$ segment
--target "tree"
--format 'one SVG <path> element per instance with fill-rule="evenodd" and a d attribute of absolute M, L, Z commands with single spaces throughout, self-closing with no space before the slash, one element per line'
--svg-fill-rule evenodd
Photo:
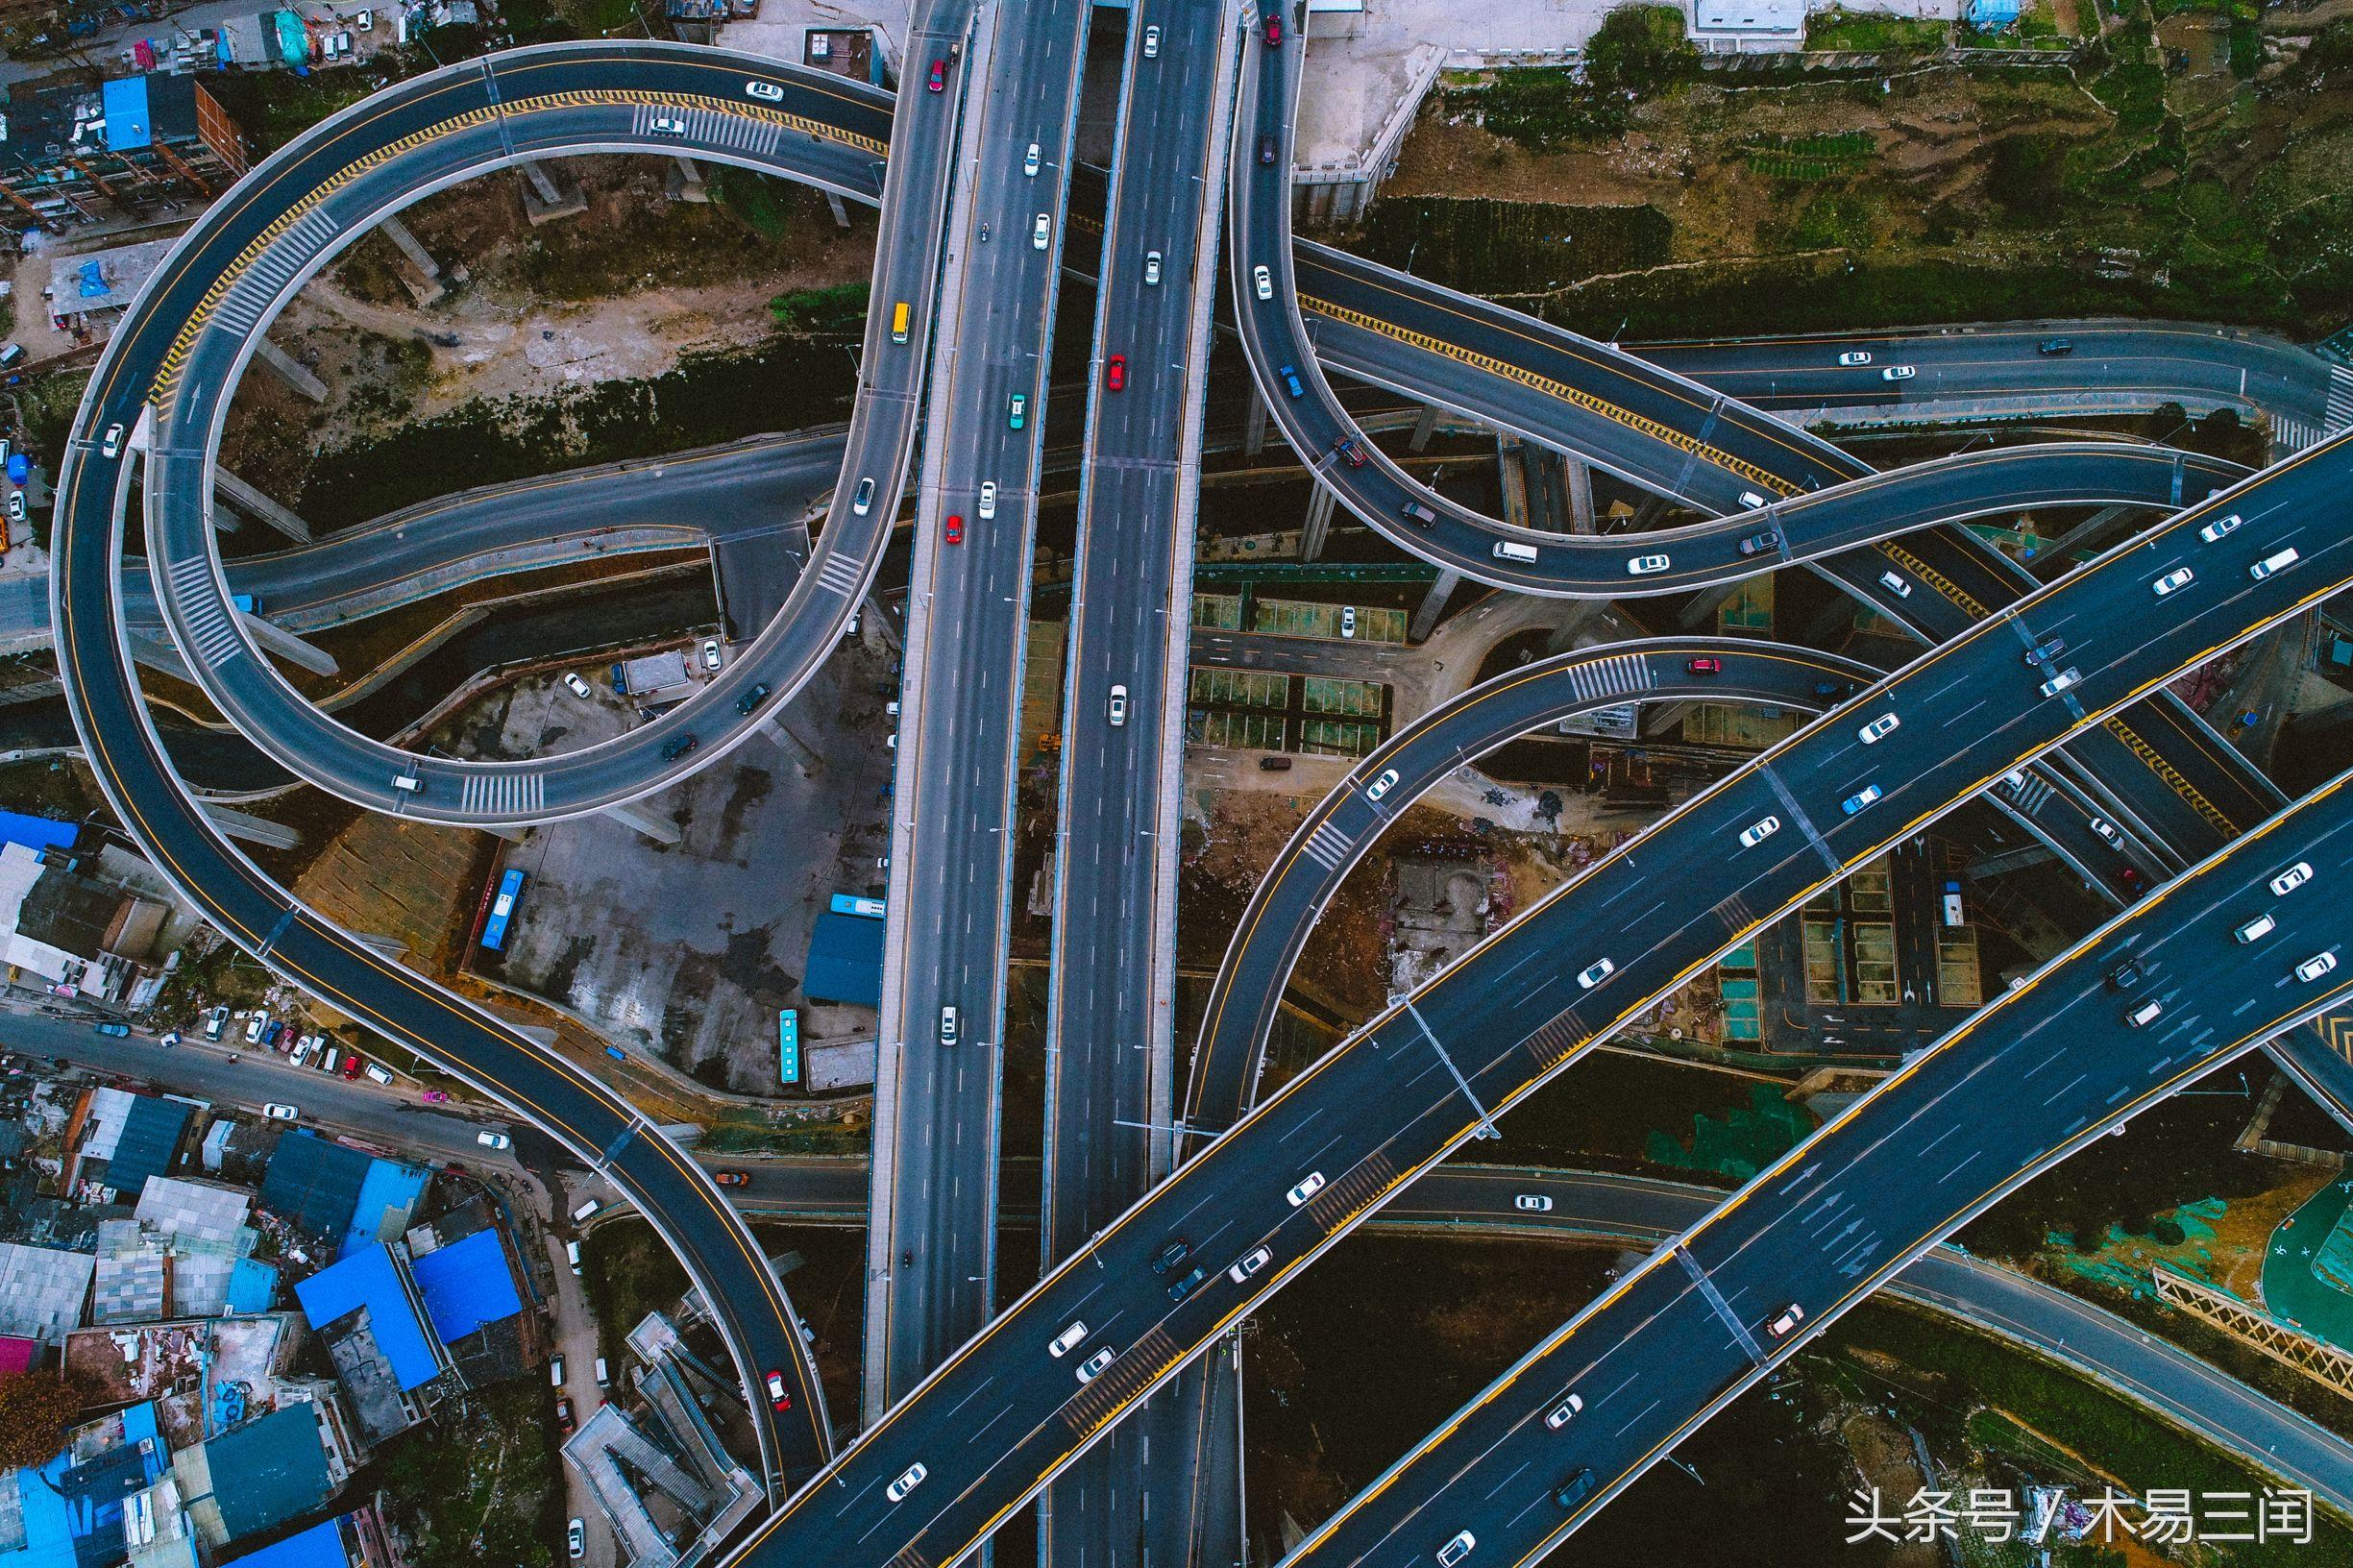
<path fill-rule="evenodd" d="M 84 1379 L 54 1370 L 38 1371 L 0 1381 L 0 1472 L 44 1463 L 60 1453 L 67 1428 L 91 1401 L 93 1391 Z"/>
<path fill-rule="evenodd" d="M 1650 98 L 1696 73 L 1699 63 L 1698 50 L 1687 41 L 1682 12 L 1677 6 L 1624 5 L 1608 12 L 1586 44 L 1584 55 L 1586 81 L 1605 93 L 1622 91 L 1638 100 Z"/>

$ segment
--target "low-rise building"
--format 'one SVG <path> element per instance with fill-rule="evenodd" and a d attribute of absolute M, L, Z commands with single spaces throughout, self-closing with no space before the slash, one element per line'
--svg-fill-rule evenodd
<path fill-rule="evenodd" d="M 149 74 L 100 82 L 89 72 L 69 72 L 11 86 L 0 112 L 0 227 L 18 234 L 29 229 L 61 230 L 108 219 L 163 217 L 216 196 L 247 169 L 248 159 L 242 136 L 215 100 L 190 76 Z"/>

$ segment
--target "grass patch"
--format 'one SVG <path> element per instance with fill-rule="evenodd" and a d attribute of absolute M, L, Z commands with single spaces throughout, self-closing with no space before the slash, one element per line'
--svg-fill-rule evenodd
<path fill-rule="evenodd" d="M 398 1528 L 407 1533 L 404 1556 L 413 1568 L 478 1568 L 486 1562 L 522 1568 L 553 1568 L 563 1531 L 562 1490 L 557 1477 L 551 1391 L 536 1376 L 475 1392 L 429 1426 L 405 1433 L 378 1466 L 380 1492 Z"/>
<path fill-rule="evenodd" d="M 869 308 L 870 283 L 859 282 L 826 287 L 797 289 L 771 299 L 769 308 L 780 330 L 791 333 L 854 333 L 862 331 Z"/>
<path fill-rule="evenodd" d="M 255 162 L 329 116 L 366 98 L 385 83 L 379 69 L 313 72 L 305 77 L 284 70 L 227 71 L 208 74 L 204 86 L 245 133 Z M 404 69 L 390 73 L 395 76 L 409 74 Z M 372 67 L 383 57 L 372 57 Z"/>
<path fill-rule="evenodd" d="M 601 1223 L 581 1237 L 581 1277 L 599 1324 L 600 1352 L 616 1367 L 628 1332 L 650 1311 L 672 1312 L 689 1284 L 684 1268 L 649 1224 L 635 1217 Z"/>
<path fill-rule="evenodd" d="M 729 165 L 713 164 L 705 168 L 705 186 L 712 197 L 763 240 L 783 240 L 790 229 L 790 213 L 777 184 L 770 176 Z"/>
<path fill-rule="evenodd" d="M 1864 131 L 1790 137 L 1755 138 L 1742 147 L 1742 156 L 1751 168 L 1771 179 L 1787 182 L 1816 182 L 1853 173 L 1875 159 L 1876 139 Z"/>
<path fill-rule="evenodd" d="M 1541 203 L 1421 197 L 1377 202 L 1370 210 L 1360 250 L 1370 258 L 1488 296 L 1541 293 L 1585 278 L 1654 265 L 1668 259 L 1671 230 L 1666 217 L 1651 207 L 1577 207 Z"/>
<path fill-rule="evenodd" d="M 1945 45 L 1949 25 L 1938 20 L 1831 11 L 1807 17 L 1804 48 L 1813 52 L 1901 53 L 1936 51 Z"/>
<path fill-rule="evenodd" d="M 863 1154 L 870 1147 L 870 1130 L 864 1125 L 853 1126 L 840 1121 L 792 1121 L 780 1123 L 723 1122 L 708 1129 L 698 1146 L 712 1154 Z"/>

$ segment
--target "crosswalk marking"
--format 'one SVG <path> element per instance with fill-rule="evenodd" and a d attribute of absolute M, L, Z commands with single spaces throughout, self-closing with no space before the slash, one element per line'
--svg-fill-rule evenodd
<path fill-rule="evenodd" d="M 1302 846 L 1302 852 L 1321 866 L 1328 871 L 1337 871 L 1346 862 L 1350 854 L 1350 840 L 1328 820 L 1317 827 Z"/>
<path fill-rule="evenodd" d="M 2332 365 L 2324 424 L 2326 429 L 2333 432 L 2353 426 L 2353 368 Z"/>
<path fill-rule="evenodd" d="M 1594 703 L 1639 693 L 1654 686 L 1647 657 L 1640 654 L 1623 653 L 1570 667 L 1568 677 L 1572 690 L 1582 702 Z"/>
<path fill-rule="evenodd" d="M 189 556 L 174 562 L 168 570 L 172 602 L 178 607 L 199 657 L 208 669 L 217 670 L 244 649 L 244 642 L 233 623 L 233 615 L 219 598 L 208 556 Z"/>
<path fill-rule="evenodd" d="M 863 575 L 863 563 L 846 555 L 838 553 L 830 556 L 817 574 L 817 580 L 821 588 L 841 597 L 853 597 L 858 590 Z"/>
<path fill-rule="evenodd" d="M 1741 894 L 1734 894 L 1717 904 L 1711 912 L 1723 922 L 1728 933 L 1737 935 L 1757 923 L 1752 909 Z"/>
<path fill-rule="evenodd" d="M 1089 1435 L 1115 1418 L 1134 1398 L 1178 1358 L 1179 1348 L 1173 1337 L 1158 1324 L 1125 1351 L 1063 1407 L 1061 1417 L 1078 1437 Z"/>
<path fill-rule="evenodd" d="M 331 243 L 341 228 L 337 220 L 324 209 L 314 208 L 299 220 L 244 270 L 210 321 L 216 329 L 240 341 L 250 335 L 278 294 Z"/>
<path fill-rule="evenodd" d="M 502 771 L 497 772 L 469 774 L 465 779 L 461 796 L 461 813 L 492 816 L 503 819 L 535 816 L 545 809 L 545 774 L 537 772 Z"/>
<path fill-rule="evenodd" d="M 2273 446 L 2281 453 L 2292 453 L 2313 446 L 2322 438 L 2322 431 L 2300 420 L 2284 415 L 2275 417 L 2273 423 Z"/>
<path fill-rule="evenodd" d="M 2023 816 L 2032 818 L 2055 792 L 2054 786 L 2039 774 L 2028 773 L 2023 775 L 2022 786 L 2010 789 L 2009 793 L 2014 806 Z"/>

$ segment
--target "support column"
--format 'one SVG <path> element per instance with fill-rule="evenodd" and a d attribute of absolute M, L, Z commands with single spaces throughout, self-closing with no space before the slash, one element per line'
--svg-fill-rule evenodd
<path fill-rule="evenodd" d="M 1245 457 L 1256 457 L 1263 452 L 1268 421 L 1268 408 L 1263 397 L 1254 382 L 1252 387 L 1248 412 L 1246 418 L 1242 451 Z"/>
<path fill-rule="evenodd" d="M 1531 527 L 1528 489 L 1528 471 L 1525 446 L 1518 436 L 1499 430 L 1496 435 L 1503 520 L 1508 526 L 1523 528 Z"/>
<path fill-rule="evenodd" d="M 261 617 L 240 611 L 236 613 L 242 625 L 263 650 L 277 655 L 316 674 L 332 675 L 338 674 L 339 666 L 331 655 L 291 632 Z"/>
<path fill-rule="evenodd" d="M 127 632 L 130 648 L 135 662 L 192 686 L 197 685 L 192 674 L 181 657 L 178 648 L 160 631 L 133 626 Z"/>
<path fill-rule="evenodd" d="M 894 654 L 903 653 L 903 641 L 899 626 L 879 596 L 870 594 L 864 604 L 864 624 L 873 627 L 886 648 Z"/>
<path fill-rule="evenodd" d="M 419 306 L 432 304 L 444 295 L 439 263 L 396 214 L 380 220 L 380 228 L 408 261 L 414 273 L 404 280 Z"/>
<path fill-rule="evenodd" d="M 676 170 L 670 184 L 669 190 L 672 199 L 698 204 L 708 204 L 710 198 L 703 173 L 695 159 L 686 154 L 674 155 Z"/>
<path fill-rule="evenodd" d="M 527 220 L 534 226 L 585 211 L 585 199 L 576 184 L 560 183 L 539 160 L 527 159 L 519 164 L 527 182 L 524 197 Z"/>
<path fill-rule="evenodd" d="M 838 192 L 828 191 L 824 195 L 838 228 L 846 230 L 851 227 L 849 212 L 844 198 Z"/>
<path fill-rule="evenodd" d="M 553 1026 L 502 1019 L 510 1030 L 535 1044 L 545 1048 L 553 1048 L 557 1039 L 556 1031 Z"/>
<path fill-rule="evenodd" d="M 404 959 L 409 950 L 409 944 L 404 940 L 372 932 L 355 931 L 350 934 L 358 942 L 372 950 L 396 962 Z"/>
<path fill-rule="evenodd" d="M 2035 843 L 1994 854 L 1977 856 L 1968 864 L 1965 874 L 1974 881 L 2041 864 L 2056 858 L 2052 850 L 2043 844 Z"/>
<path fill-rule="evenodd" d="M 1593 499 L 1591 470 L 1588 464 L 1573 456 L 1564 456 L 1564 483 L 1568 498 L 1571 533 L 1593 536 L 1598 531 Z"/>
<path fill-rule="evenodd" d="M 1672 729 L 1700 706 L 1696 700 L 1679 699 L 1672 701 L 1643 704 L 1638 715 L 1638 732 L 1645 738 L 1656 737 Z"/>
<path fill-rule="evenodd" d="M 1657 519 L 1672 503 L 1668 498 L 1653 493 L 1647 497 L 1636 510 L 1626 531 L 1640 532 L 1654 526 Z"/>
<path fill-rule="evenodd" d="M 669 818 L 657 816 L 639 802 L 625 802 L 604 807 L 602 814 L 660 844 L 675 845 L 681 842 L 682 834 L 675 822 Z"/>
<path fill-rule="evenodd" d="M 1440 571 L 1415 611 L 1409 627 L 1409 644 L 1420 644 L 1428 639 L 1441 616 L 1446 604 L 1461 580 L 1461 573 L 1452 568 L 1445 568 Z"/>
<path fill-rule="evenodd" d="M 1418 411 L 1409 440 L 1409 449 L 1416 452 L 1424 451 L 1436 430 L 1439 418 L 1439 411 L 1436 405 L 1424 404 Z"/>
<path fill-rule="evenodd" d="M 779 716 L 771 718 L 762 724 L 762 733 L 792 757 L 804 776 L 812 776 L 821 770 L 824 763 L 821 753 Z"/>
<path fill-rule="evenodd" d="M 1570 600 L 1563 619 L 1548 641 L 1547 655 L 1570 652 L 1580 646 L 1578 639 L 1586 625 L 1608 608 L 1610 601 L 1605 599 Z"/>
<path fill-rule="evenodd" d="M 1739 584 L 1735 581 L 1713 585 L 1698 592 L 1679 616 L 1679 624 L 1686 630 L 1698 629 L 1711 620 L 1722 606 L 1738 592 Z"/>
<path fill-rule="evenodd" d="M 301 365 L 264 334 L 256 341 L 256 361 L 275 373 L 299 394 L 315 404 L 326 404 L 328 394 L 325 385 L 311 371 Z"/>
<path fill-rule="evenodd" d="M 291 825 L 263 819 L 212 802 L 200 802 L 204 813 L 215 827 L 233 838 L 276 849 L 293 849 L 301 841 L 299 832 Z"/>
<path fill-rule="evenodd" d="M 1856 605 L 1855 600 L 1842 592 L 1830 600 L 1810 619 L 1804 630 L 1803 641 L 1809 646 L 1826 647 L 1833 635 L 1842 634 L 1853 626 Z"/>
<path fill-rule="evenodd" d="M 1336 507 L 1336 497 L 1331 490 L 1318 485 L 1311 496 L 1303 528 L 1301 561 L 1311 563 L 1319 558 L 1328 540 L 1331 521 Z"/>
<path fill-rule="evenodd" d="M 297 543 L 311 543 L 313 535 L 307 524 L 298 515 L 224 467 L 216 464 L 214 469 L 215 496 L 250 516 L 271 526 Z"/>
<path fill-rule="evenodd" d="M 2103 508 L 2047 546 L 2043 552 L 2046 556 L 2056 555 L 2074 549 L 2090 545 L 2094 540 L 2120 522 L 2141 512 L 2144 508 L 2128 505 L 2119 505 Z"/>

